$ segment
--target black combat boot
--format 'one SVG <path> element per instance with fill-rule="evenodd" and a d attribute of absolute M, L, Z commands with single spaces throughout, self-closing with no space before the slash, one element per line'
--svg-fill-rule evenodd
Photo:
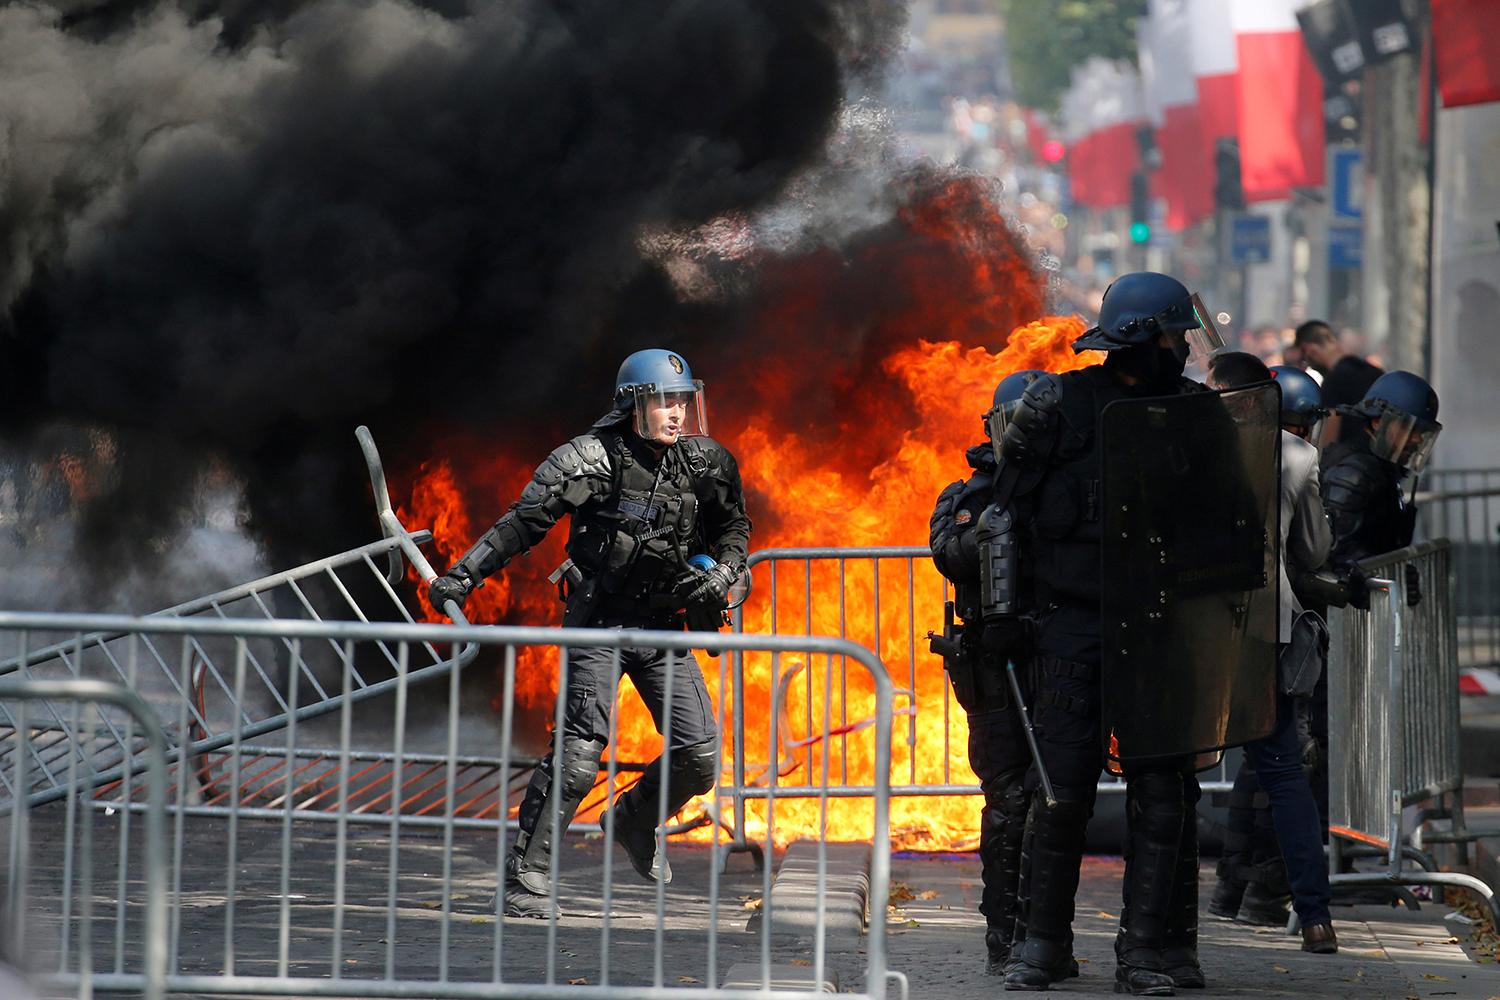
<path fill-rule="evenodd" d="M 1182 839 L 1184 817 L 1182 776 L 1172 771 L 1146 771 L 1129 776 L 1127 791 L 1127 818 L 1129 826 L 1126 848 L 1121 925 L 1115 946 L 1117 961 L 1115 991 L 1145 996 L 1173 996 L 1177 990 L 1165 954 L 1168 920 L 1177 883 L 1177 857 Z"/>
<path fill-rule="evenodd" d="M 1290 917 L 1291 893 L 1281 891 L 1279 886 L 1266 881 L 1254 880 L 1247 885 L 1240 907 L 1235 918 L 1239 923 L 1261 926 L 1286 926 Z"/>
<path fill-rule="evenodd" d="M 1011 950 L 1010 935 L 995 927 L 988 927 L 985 934 L 986 954 L 985 974 L 995 976 L 1002 976 L 1009 961 Z"/>
<path fill-rule="evenodd" d="M 631 789 L 617 798 L 613 811 L 614 817 L 613 838 L 624 850 L 634 870 L 646 881 L 670 884 L 672 877 L 671 867 L 662 850 L 654 821 L 648 813 L 643 817 L 638 810 L 644 811 Z M 599 822 L 606 830 L 609 810 L 600 813 Z"/>
<path fill-rule="evenodd" d="M 1017 917 L 1018 893 L 1025 826 L 1029 802 L 1019 775 L 1014 775 L 1012 780 L 996 793 L 986 788 L 986 805 L 981 818 L 980 856 L 983 890 L 979 909 L 986 918 L 986 974 L 1002 976 L 1009 958 Z"/>
<path fill-rule="evenodd" d="M 1227 867 L 1221 859 L 1218 869 L 1218 878 L 1208 906 L 1209 914 L 1230 920 L 1234 920 L 1238 914 L 1246 888 L 1246 883 L 1228 873 Z"/>
<path fill-rule="evenodd" d="M 1071 953 L 1071 926 L 1089 808 L 1086 803 L 1061 801 L 1049 808 L 1039 794 L 1033 801 L 1025 832 L 1019 889 L 1019 910 L 1015 940 L 1005 972 L 1004 987 L 1007 991 L 1040 991 L 1049 989 L 1053 983 L 1079 974 Z"/>
<path fill-rule="evenodd" d="M 1178 989 L 1202 989 L 1206 987 L 1206 978 L 1199 962 L 1197 949 L 1198 933 L 1199 857 L 1196 806 L 1198 795 L 1196 778 L 1186 777 L 1183 827 L 1176 863 L 1176 877 L 1172 901 L 1168 916 L 1163 956 L 1170 976 Z"/>
<path fill-rule="evenodd" d="M 547 919 L 555 912 L 545 888 L 541 893 L 534 892 L 516 878 L 521 858 L 513 851 L 506 857 L 504 878 L 500 901 L 503 905 L 502 914 L 509 917 Z M 555 913 L 559 918 L 564 916 L 559 906 Z M 492 900 L 491 905 L 492 910 L 496 901 Z"/>
<path fill-rule="evenodd" d="M 550 751 L 535 769 L 518 812 L 519 830 L 516 841 L 506 860 L 502 890 L 506 916 L 546 918 L 552 912 L 548 900 L 554 869 L 555 846 L 567 829 L 584 797 L 593 785 L 604 746 L 601 742 L 564 739 L 561 766 L 555 768 L 553 755 Z M 554 771 L 561 772 L 561 786 L 553 784 Z"/>

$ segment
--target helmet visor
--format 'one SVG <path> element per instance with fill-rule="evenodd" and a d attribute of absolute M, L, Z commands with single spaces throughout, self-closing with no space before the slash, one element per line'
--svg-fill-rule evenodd
<path fill-rule="evenodd" d="M 1402 411 L 1387 407 L 1376 422 L 1370 448 L 1372 454 L 1401 467 L 1412 473 L 1420 473 L 1430 457 L 1442 425 L 1432 421 L 1422 421 Z"/>
<path fill-rule="evenodd" d="M 632 386 L 634 429 L 641 438 L 662 445 L 673 445 L 682 437 L 707 436 L 707 412 L 702 380 L 693 380 L 691 388 L 679 387 L 663 390 L 652 384 Z"/>
<path fill-rule="evenodd" d="M 986 426 L 996 458 L 1001 461 L 1002 436 L 1019 405 L 1019 400 L 1004 403 L 991 409 L 985 416 Z"/>
<path fill-rule="evenodd" d="M 1192 309 L 1200 326 L 1186 331 L 1187 339 L 1192 352 L 1193 360 L 1206 366 L 1208 358 L 1218 351 L 1224 349 L 1225 343 L 1211 314 L 1205 305 L 1200 294 L 1194 293 L 1191 297 Z"/>

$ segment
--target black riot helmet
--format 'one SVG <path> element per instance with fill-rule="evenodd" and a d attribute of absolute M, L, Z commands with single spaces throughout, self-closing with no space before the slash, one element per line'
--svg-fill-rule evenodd
<path fill-rule="evenodd" d="M 1425 379 L 1409 371 L 1392 371 L 1381 376 L 1369 387 L 1360 403 L 1337 407 L 1342 415 L 1359 417 L 1368 421 L 1372 432 L 1370 449 L 1374 455 L 1414 473 L 1422 470 L 1430 456 L 1442 426 L 1437 420 L 1439 401 L 1436 393 Z"/>
<path fill-rule="evenodd" d="M 1152 344 L 1161 333 L 1180 333 L 1188 340 L 1192 348 L 1206 356 L 1223 347 L 1223 341 L 1200 297 L 1171 276 L 1155 272 L 1135 272 L 1123 275 L 1111 283 L 1104 293 L 1098 324 L 1073 343 L 1074 351 L 1093 350 L 1109 351 Z"/>
<path fill-rule="evenodd" d="M 1048 373 L 1041 370 L 1021 370 L 1008 375 L 997 384 L 994 394 L 992 408 L 983 415 L 986 432 L 994 446 L 997 460 L 1000 456 L 1000 444 L 1004 430 L 1016 410 L 1027 387 Z"/>

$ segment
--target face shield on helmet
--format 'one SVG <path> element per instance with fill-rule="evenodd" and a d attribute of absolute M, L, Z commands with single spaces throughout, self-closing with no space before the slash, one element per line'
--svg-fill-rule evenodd
<path fill-rule="evenodd" d="M 1195 292 L 1191 297 L 1192 309 L 1199 325 L 1185 331 L 1188 344 L 1192 352 L 1192 360 L 1200 361 L 1206 367 L 1208 359 L 1225 347 L 1225 343 L 1210 312 L 1205 305 L 1200 294 Z"/>
<path fill-rule="evenodd" d="M 1002 436 L 1006 427 L 1014 415 L 1027 388 L 1033 382 L 1045 375 L 1045 371 L 1032 369 L 1015 372 L 1001 380 L 995 390 L 992 408 L 983 415 L 986 429 L 999 461 Z"/>
<path fill-rule="evenodd" d="M 1396 408 L 1386 407 L 1375 422 L 1369 451 L 1377 457 L 1392 463 L 1411 473 L 1420 473 L 1430 457 L 1442 427 L 1435 421 L 1422 420 Z"/>
<path fill-rule="evenodd" d="M 707 436 L 707 417 L 703 381 L 694 379 L 688 386 L 679 385 L 668 388 L 658 388 L 654 382 L 627 387 L 633 410 L 634 430 L 643 439 L 663 444 L 672 444 L 682 437 Z"/>

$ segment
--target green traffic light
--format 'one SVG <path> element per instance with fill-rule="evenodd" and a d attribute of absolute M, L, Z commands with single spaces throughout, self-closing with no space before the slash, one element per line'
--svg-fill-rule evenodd
<path fill-rule="evenodd" d="M 1150 240 L 1151 232 L 1149 224 L 1141 221 L 1131 223 L 1129 232 L 1132 243 L 1137 244 L 1142 244 L 1146 243 Z"/>

